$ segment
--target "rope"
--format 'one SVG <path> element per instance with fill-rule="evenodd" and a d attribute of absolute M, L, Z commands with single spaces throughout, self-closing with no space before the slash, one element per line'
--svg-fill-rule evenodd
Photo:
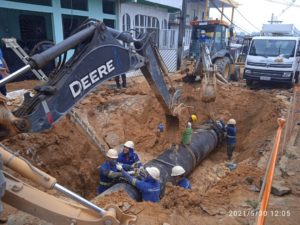
<path fill-rule="evenodd" d="M 193 168 L 197 167 L 196 166 L 197 161 L 196 157 L 194 153 L 188 145 L 183 144 L 184 146 L 190 154 L 192 156 L 193 160 Z"/>

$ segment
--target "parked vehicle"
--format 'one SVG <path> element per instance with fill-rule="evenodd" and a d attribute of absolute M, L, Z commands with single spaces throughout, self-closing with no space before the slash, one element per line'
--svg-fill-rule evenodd
<path fill-rule="evenodd" d="M 246 81 L 247 85 L 251 85 L 255 81 L 271 81 L 275 82 L 286 83 L 292 86 L 299 81 L 300 61 L 300 38 L 294 31 L 294 27 L 287 24 L 272 24 L 264 27 L 263 32 L 267 30 L 271 32 L 265 32 L 269 36 L 264 36 L 254 37 L 251 42 L 250 48 L 246 60 L 244 74 L 244 78 Z"/>

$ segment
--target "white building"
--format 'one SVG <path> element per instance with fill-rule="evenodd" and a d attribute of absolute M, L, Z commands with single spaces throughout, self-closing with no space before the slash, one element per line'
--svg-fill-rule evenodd
<path fill-rule="evenodd" d="M 132 30 L 136 37 L 137 37 L 139 33 L 151 32 L 155 31 L 154 35 L 154 39 L 159 47 L 162 56 L 170 71 L 174 72 L 176 69 L 176 59 L 171 55 L 176 55 L 177 48 L 178 30 L 176 29 L 170 30 L 168 26 L 169 18 L 169 14 L 180 11 L 181 4 L 181 0 L 137 0 L 129 2 L 121 2 L 119 16 L 119 30 L 123 31 L 127 31 Z"/>

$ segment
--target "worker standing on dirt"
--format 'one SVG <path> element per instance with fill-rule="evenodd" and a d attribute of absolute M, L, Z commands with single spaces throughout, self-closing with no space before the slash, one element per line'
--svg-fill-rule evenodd
<path fill-rule="evenodd" d="M 140 180 L 131 176 L 130 174 L 126 172 L 120 164 L 118 164 L 117 167 L 118 170 L 122 171 L 122 174 L 128 181 L 130 183 L 134 186 L 141 192 L 143 201 L 160 202 L 161 185 L 159 180 L 160 176 L 160 172 L 158 168 L 154 167 L 146 167 L 146 176 L 144 180 Z"/>
<path fill-rule="evenodd" d="M 171 176 L 174 177 L 176 185 L 177 185 L 185 189 L 191 189 L 191 185 L 189 181 L 185 176 L 184 178 L 185 171 L 183 167 L 181 166 L 174 166 L 172 169 Z"/>
<path fill-rule="evenodd" d="M 125 88 L 127 87 L 126 78 L 126 74 L 122 74 L 121 76 L 122 82 L 122 87 Z M 116 84 L 117 88 L 120 89 L 121 89 L 120 78 L 120 76 L 115 76 L 117 77 L 114 77 Z"/>
<path fill-rule="evenodd" d="M 100 168 L 100 180 L 99 185 L 97 191 L 98 196 L 100 194 L 115 184 L 117 179 L 118 178 L 122 176 L 122 173 L 118 171 L 116 166 L 117 162 L 118 154 L 117 150 L 113 149 L 109 149 L 107 153 L 106 154 L 106 158 L 107 158 L 106 162 L 104 162 Z"/>
<path fill-rule="evenodd" d="M 118 155 L 118 159 L 117 162 L 122 164 L 124 169 L 127 171 L 132 169 L 141 167 L 142 165 L 138 156 L 134 151 L 134 142 L 132 141 L 126 141 L 123 147 L 123 151 Z"/>
<path fill-rule="evenodd" d="M 4 77 L 8 76 L 9 72 L 10 72 L 6 62 L 3 56 L 1 49 L 0 50 L 0 79 L 1 81 Z M 7 93 L 6 86 L 4 85 L 0 87 L 0 91 L 5 97 Z"/>
<path fill-rule="evenodd" d="M 226 130 L 227 132 L 227 152 L 228 160 L 231 160 L 233 154 L 234 148 L 235 150 L 236 138 L 236 123 L 235 119 L 230 118 L 227 124 Z"/>
<path fill-rule="evenodd" d="M 189 145 L 191 143 L 192 137 L 192 124 L 193 123 L 189 122 L 187 123 L 187 127 L 182 137 L 182 144 L 185 145 Z"/>

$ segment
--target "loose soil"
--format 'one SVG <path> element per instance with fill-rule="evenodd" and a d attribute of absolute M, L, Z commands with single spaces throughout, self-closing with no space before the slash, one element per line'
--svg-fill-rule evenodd
<path fill-rule="evenodd" d="M 156 126 L 161 122 L 166 125 L 165 113 L 143 77 L 130 78 L 128 89 L 116 90 L 113 82 L 107 82 L 82 100 L 74 109 L 96 134 L 99 139 L 106 149 L 114 147 L 120 150 L 120 145 L 127 140 L 131 140 L 135 142 L 136 149 L 142 161 L 146 162 L 161 153 L 174 142 L 179 143 L 181 135 L 191 114 L 197 114 L 199 124 L 210 118 L 227 120 L 234 117 L 237 122 L 237 144 L 234 157 L 237 164 L 237 169 L 231 171 L 225 166 L 226 154 L 226 144 L 221 146 L 198 166 L 189 177 L 194 190 L 185 190 L 168 184 L 164 198 L 159 203 L 135 202 L 122 192 L 115 193 L 96 199 L 96 203 L 101 206 L 112 203 L 116 204 L 127 213 L 138 215 L 137 225 L 150 224 L 161 224 L 166 223 L 180 225 L 191 224 L 248 224 L 253 221 L 255 217 L 237 216 L 230 216 L 234 210 L 250 210 L 258 199 L 258 193 L 251 190 L 252 185 L 259 186 L 260 180 L 263 176 L 265 165 L 258 167 L 257 165 L 262 155 L 270 151 L 277 127 L 277 118 L 285 114 L 290 93 L 283 90 L 249 90 L 241 83 L 236 83 L 228 87 L 218 87 L 216 102 L 208 105 L 200 101 L 200 84 L 191 85 L 182 83 L 179 76 L 173 76 L 174 85 L 183 90 L 182 102 L 184 106 L 180 111 L 180 124 L 176 137 L 166 131 L 159 136 L 156 131 Z M 51 129 L 41 133 L 21 134 L 2 142 L 28 159 L 39 168 L 57 178 L 58 183 L 87 198 L 91 199 L 95 197 L 98 180 L 98 168 L 104 160 L 102 153 L 93 145 L 80 128 L 71 122 L 70 117 L 66 116 Z M 9 90 L 32 87 L 38 82 L 34 81 L 26 81 L 7 85 Z"/>

